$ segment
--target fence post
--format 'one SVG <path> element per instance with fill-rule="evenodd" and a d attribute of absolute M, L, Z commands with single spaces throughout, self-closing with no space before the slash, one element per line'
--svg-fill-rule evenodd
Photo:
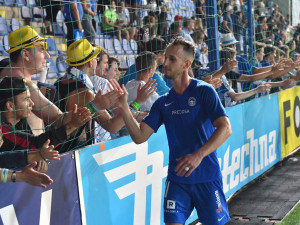
<path fill-rule="evenodd" d="M 209 52 L 208 53 L 209 63 L 208 65 L 212 71 L 218 70 L 220 67 L 219 46 L 218 28 L 217 11 L 217 4 L 216 0 L 206 0 L 206 14 L 207 18 L 206 19 L 208 39 L 208 48 Z"/>
<path fill-rule="evenodd" d="M 253 66 L 255 62 L 254 60 L 253 43 L 254 30 L 253 11 L 253 0 L 249 0 L 247 1 L 248 21 L 248 60 Z"/>

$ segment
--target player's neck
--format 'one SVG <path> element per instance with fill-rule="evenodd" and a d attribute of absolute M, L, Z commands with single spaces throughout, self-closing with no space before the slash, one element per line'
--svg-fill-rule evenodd
<path fill-rule="evenodd" d="M 183 94 L 183 93 L 189 85 L 192 79 L 191 78 L 188 74 L 189 73 L 184 73 L 183 75 L 172 80 L 173 87 L 176 93 L 179 94 Z"/>

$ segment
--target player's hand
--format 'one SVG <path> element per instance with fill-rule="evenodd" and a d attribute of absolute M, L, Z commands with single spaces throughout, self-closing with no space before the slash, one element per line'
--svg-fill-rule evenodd
<path fill-rule="evenodd" d="M 190 176 L 193 171 L 199 166 L 203 159 L 198 153 L 196 156 L 195 152 L 194 154 L 188 154 L 182 157 L 176 159 L 178 163 L 176 167 L 175 166 L 175 170 L 178 176 L 183 176 L 187 177 Z"/>

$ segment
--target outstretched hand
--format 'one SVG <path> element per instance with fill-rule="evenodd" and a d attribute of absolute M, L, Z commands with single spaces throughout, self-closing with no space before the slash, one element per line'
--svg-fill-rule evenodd
<path fill-rule="evenodd" d="M 259 85 L 257 89 L 258 94 L 259 93 L 262 93 L 268 91 L 266 92 L 270 91 L 271 87 L 271 85 L 267 83 L 263 83 Z"/>
<path fill-rule="evenodd" d="M 143 105 L 156 90 L 157 89 L 156 86 L 158 84 L 154 82 L 157 80 L 151 79 L 150 78 L 144 86 L 142 86 L 142 83 L 140 83 L 137 91 L 137 98 L 134 100 L 141 105 Z"/>
<path fill-rule="evenodd" d="M 113 108 L 118 101 L 119 98 L 123 93 L 122 89 L 116 80 L 110 80 L 109 87 L 109 91 L 105 94 L 103 95 L 101 90 L 99 90 L 94 99 L 94 103 L 98 109 L 102 110 L 106 109 L 110 109 Z"/>
<path fill-rule="evenodd" d="M 51 185 L 53 182 L 53 180 L 47 175 L 43 173 L 38 172 L 34 169 L 37 165 L 37 162 L 32 162 L 32 163 L 26 166 L 21 172 L 17 172 L 17 181 L 20 181 L 25 182 L 31 185 L 38 186 L 44 188 L 46 188 L 46 185 Z"/>
<path fill-rule="evenodd" d="M 82 107 L 78 109 L 78 108 L 77 104 L 75 104 L 72 111 L 72 117 L 70 122 L 69 123 L 70 126 L 77 128 L 82 126 L 88 122 L 91 118 L 92 116 L 90 112 L 86 107 Z"/>
<path fill-rule="evenodd" d="M 221 68 L 222 73 L 226 74 L 227 73 L 234 69 L 236 66 L 237 68 L 238 63 L 237 60 L 233 60 L 227 59 L 226 61 Z"/>
<path fill-rule="evenodd" d="M 58 151 L 54 150 L 53 152 L 54 146 L 55 145 L 50 145 L 49 147 L 50 142 L 49 138 L 43 145 L 41 151 L 40 149 L 40 154 L 42 158 L 43 159 L 60 160 L 59 156 L 60 156 Z"/>

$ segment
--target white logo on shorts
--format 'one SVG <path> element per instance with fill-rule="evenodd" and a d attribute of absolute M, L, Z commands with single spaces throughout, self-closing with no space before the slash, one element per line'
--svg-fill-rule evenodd
<path fill-rule="evenodd" d="M 167 200 L 167 209 L 175 209 L 176 203 L 175 201 L 171 200 Z"/>

